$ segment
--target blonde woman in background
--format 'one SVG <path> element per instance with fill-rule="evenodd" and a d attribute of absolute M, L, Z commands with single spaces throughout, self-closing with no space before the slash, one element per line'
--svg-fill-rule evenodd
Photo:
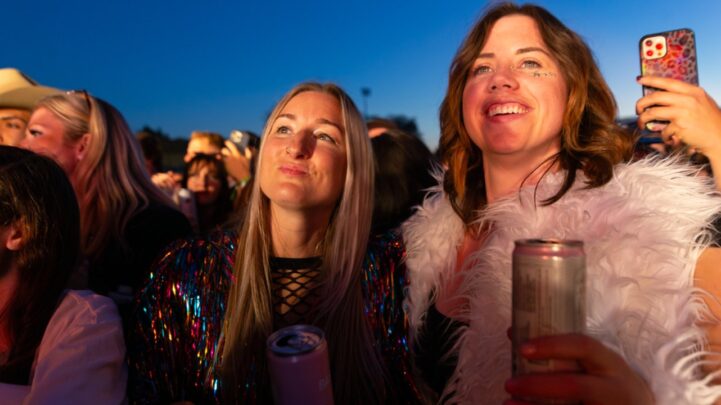
<path fill-rule="evenodd" d="M 100 294 L 107 295 L 115 300 L 123 317 L 127 317 L 134 292 L 144 279 L 153 260 L 163 247 L 173 240 L 186 236 L 191 230 L 185 217 L 173 208 L 168 198 L 151 183 L 146 170 L 140 147 L 120 112 L 107 102 L 91 96 L 85 90 L 47 97 L 39 102 L 29 121 L 24 147 L 52 158 L 61 166 L 70 179 L 78 199 L 81 215 L 81 252 L 84 263 L 73 279 L 74 287 L 87 287 Z"/>

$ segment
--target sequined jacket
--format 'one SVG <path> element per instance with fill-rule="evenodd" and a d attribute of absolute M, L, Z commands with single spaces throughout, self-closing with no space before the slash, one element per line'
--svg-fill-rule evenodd
<path fill-rule="evenodd" d="M 136 300 L 135 320 L 129 345 L 130 371 L 129 397 L 132 403 L 143 404 L 171 403 L 177 401 L 190 401 L 197 404 L 221 403 L 222 381 L 218 368 L 221 359 L 223 338 L 221 333 L 227 298 L 231 285 L 236 238 L 236 234 L 218 232 L 207 238 L 179 241 L 167 248 L 153 269 L 148 282 Z M 399 236 L 393 233 L 371 238 L 363 264 L 364 276 L 362 287 L 365 304 L 365 314 L 387 367 L 396 396 L 392 403 L 419 403 L 420 394 L 412 376 L 411 356 L 407 341 L 408 321 L 402 307 L 403 293 L 406 284 L 404 259 L 405 249 Z M 248 381 L 241 396 L 247 404 L 257 402 L 255 381 Z"/>

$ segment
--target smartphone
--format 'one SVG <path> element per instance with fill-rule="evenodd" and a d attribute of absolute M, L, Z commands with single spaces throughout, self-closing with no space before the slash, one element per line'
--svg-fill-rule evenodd
<path fill-rule="evenodd" d="M 234 130 L 230 132 L 229 139 L 232 142 L 236 145 L 241 153 L 244 153 L 247 147 L 258 148 L 260 142 L 260 138 L 255 134 L 249 131 Z"/>
<path fill-rule="evenodd" d="M 698 85 L 697 58 L 694 31 L 684 28 L 646 35 L 640 39 L 639 44 L 641 74 L 645 76 L 658 76 L 672 78 L 684 81 L 691 84 Z M 659 121 L 653 121 L 646 124 L 648 130 L 656 132 L 661 131 L 667 122 Z M 653 87 L 643 86 L 643 95 L 645 96 L 659 90 Z"/>

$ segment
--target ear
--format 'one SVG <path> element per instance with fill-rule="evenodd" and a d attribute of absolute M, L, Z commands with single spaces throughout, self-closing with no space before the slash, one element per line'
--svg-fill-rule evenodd
<path fill-rule="evenodd" d="M 11 251 L 17 251 L 21 249 L 24 245 L 26 238 L 26 231 L 24 226 L 19 222 L 21 221 L 16 221 L 5 228 L 2 232 L 2 243 L 5 247 L 7 249 Z"/>
<path fill-rule="evenodd" d="M 82 161 L 86 155 L 88 151 L 91 135 L 90 133 L 84 133 L 78 141 L 75 146 L 75 156 L 78 161 Z"/>

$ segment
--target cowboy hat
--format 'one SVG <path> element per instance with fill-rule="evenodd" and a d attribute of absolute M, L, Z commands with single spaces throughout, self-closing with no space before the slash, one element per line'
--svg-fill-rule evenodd
<path fill-rule="evenodd" d="M 0 71 L 0 108 L 14 108 L 32 110 L 37 102 L 44 97 L 61 92 L 57 89 L 38 85 L 36 82 L 18 70 L 13 68 L 2 68 Z"/>

